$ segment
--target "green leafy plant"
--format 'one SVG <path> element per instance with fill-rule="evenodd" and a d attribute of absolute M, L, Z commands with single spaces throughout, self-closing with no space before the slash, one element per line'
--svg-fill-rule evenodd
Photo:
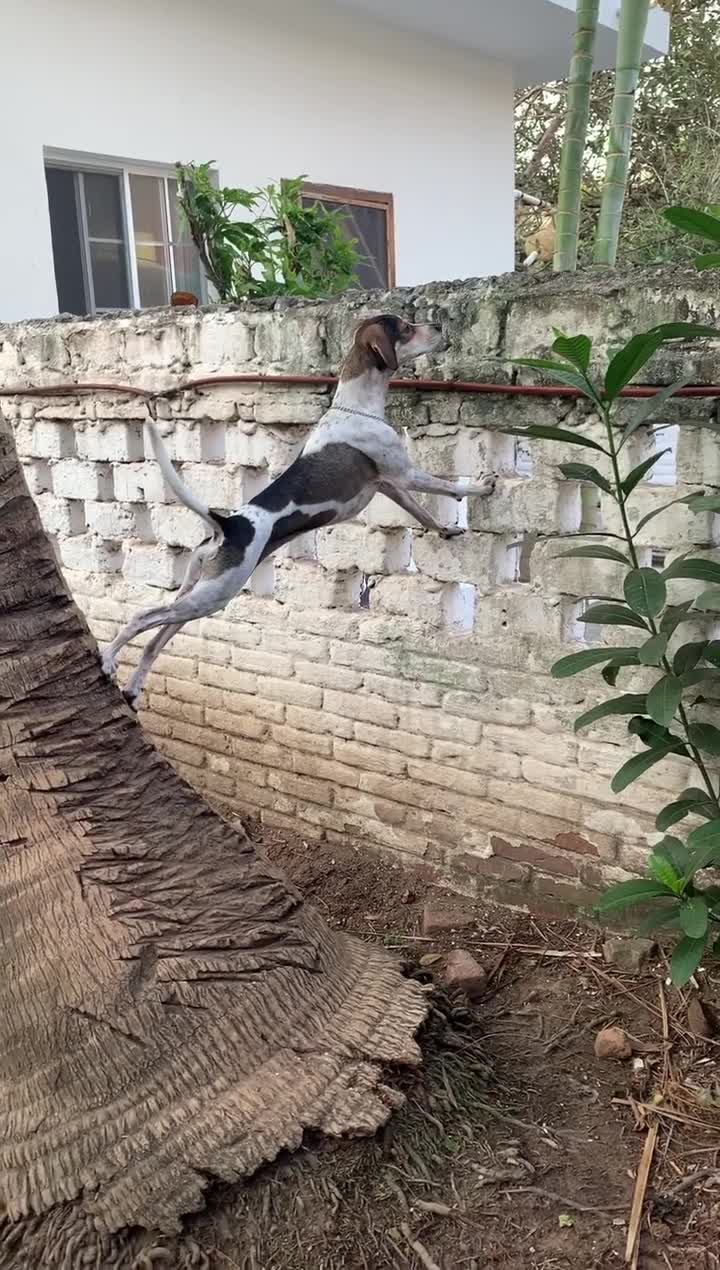
<path fill-rule="evenodd" d="M 302 200 L 303 177 L 251 190 L 219 187 L 214 183 L 211 163 L 176 164 L 180 207 L 209 280 L 222 303 L 282 294 L 311 298 L 338 293 L 357 283 L 356 271 L 360 260 L 355 241 L 345 232 L 345 218 L 340 211 L 330 211 L 317 202 L 307 207 Z"/>
<path fill-rule="evenodd" d="M 611 697 L 581 714 L 575 721 L 576 732 L 610 716 L 626 716 L 628 732 L 643 747 L 627 759 L 613 777 L 610 788 L 618 794 L 667 756 L 679 756 L 695 769 L 695 782 L 657 812 L 656 827 L 662 836 L 649 857 L 646 878 L 624 882 L 609 888 L 597 906 L 601 913 L 647 903 L 657 910 L 651 922 L 676 928 L 680 935 L 672 959 L 672 978 L 677 985 L 687 982 L 699 965 L 708 944 L 720 930 L 720 887 L 708 884 L 706 869 L 720 865 L 720 792 L 711 761 L 720 755 L 720 729 L 702 717 L 703 692 L 720 687 L 720 640 L 698 639 L 682 643 L 682 624 L 703 621 L 709 613 L 720 613 L 720 562 L 686 551 L 662 569 L 647 565 L 637 541 L 646 525 L 670 506 L 684 503 L 693 513 L 720 512 L 720 495 L 700 490 L 654 508 L 634 524 L 628 509 L 634 492 L 666 451 L 660 450 L 633 466 L 627 466 L 628 444 L 686 381 L 680 380 L 643 400 L 628 421 L 618 419 L 622 391 L 664 343 L 720 335 L 720 331 L 697 325 L 670 322 L 634 336 L 610 361 L 602 382 L 590 374 L 591 340 L 583 334 L 570 337 L 556 331 L 552 359 L 517 358 L 517 364 L 544 372 L 558 382 L 575 388 L 590 402 L 602 425 L 596 437 L 579 430 L 539 425 L 503 429 L 511 434 L 556 441 L 580 448 L 605 470 L 584 461 L 559 464 L 564 477 L 593 485 L 613 506 L 619 532 L 593 534 L 591 543 L 562 551 L 562 557 L 607 560 L 623 568 L 622 593 L 587 603 L 579 621 L 632 631 L 632 643 L 588 648 L 562 658 L 553 665 L 551 675 L 559 680 L 597 667 L 608 687 L 615 689 L 620 674 L 645 669 L 654 682 Z M 700 584 L 694 599 L 675 600 L 672 594 L 675 582 L 682 579 Z M 690 816 L 696 822 L 684 841 L 666 832 Z"/>
<path fill-rule="evenodd" d="M 720 217 L 714 213 L 720 213 L 720 207 L 709 206 L 705 211 L 682 206 L 666 208 L 662 215 L 671 225 L 691 235 L 699 237 L 713 244 L 716 250 L 698 255 L 693 262 L 697 268 L 702 270 L 720 267 Z"/>

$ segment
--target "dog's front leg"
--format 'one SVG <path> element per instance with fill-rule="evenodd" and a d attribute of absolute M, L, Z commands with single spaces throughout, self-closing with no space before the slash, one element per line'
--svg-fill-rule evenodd
<path fill-rule="evenodd" d="M 444 526 L 428 511 L 405 489 L 386 482 L 381 482 L 379 486 L 379 492 L 385 495 L 411 515 L 425 528 L 435 530 L 443 537 L 448 538 L 460 535 L 465 531 L 458 526 Z"/>
<path fill-rule="evenodd" d="M 466 483 L 436 477 L 417 468 L 413 468 L 410 472 L 407 482 L 408 489 L 420 492 L 454 497 L 459 501 L 468 495 L 485 496 L 492 494 L 495 489 L 497 478 L 493 472 L 484 477 L 477 483 Z"/>

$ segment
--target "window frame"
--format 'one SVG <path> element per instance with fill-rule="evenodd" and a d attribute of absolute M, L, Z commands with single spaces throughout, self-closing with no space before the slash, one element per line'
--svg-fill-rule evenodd
<path fill-rule="evenodd" d="M 96 305 L 88 250 L 90 239 L 88 232 L 84 185 L 84 171 L 120 177 L 122 225 L 124 234 L 124 255 L 128 284 L 130 309 L 142 310 L 135 244 L 135 236 L 130 179 L 133 175 L 154 177 L 162 181 L 163 198 L 162 205 L 168 241 L 161 244 L 165 253 L 168 282 L 168 304 L 171 295 L 177 290 L 169 190 L 168 180 L 177 180 L 176 167 L 171 165 L 77 151 L 43 147 L 43 168 L 62 168 L 73 172 L 75 179 L 75 192 L 83 272 L 83 283 L 90 307 L 90 313 L 102 313 L 115 311 Z M 200 267 L 200 294 L 197 298 L 201 304 L 207 302 L 207 279 Z"/>
<path fill-rule="evenodd" d="M 385 211 L 387 267 L 388 278 L 387 289 L 393 289 L 396 285 L 396 265 L 394 199 L 393 193 L 366 190 L 358 188 L 311 182 L 303 182 L 300 196 L 343 205 L 363 207 Z"/>

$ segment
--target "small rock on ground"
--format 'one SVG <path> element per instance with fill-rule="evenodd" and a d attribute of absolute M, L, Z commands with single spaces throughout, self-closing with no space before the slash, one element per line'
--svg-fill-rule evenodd
<path fill-rule="evenodd" d="M 596 1057 L 602 1059 L 615 1059 L 622 1060 L 632 1057 L 632 1047 L 629 1039 L 623 1029 L 616 1026 L 612 1026 L 603 1029 L 596 1035 L 594 1047 Z"/>
<path fill-rule="evenodd" d="M 442 979 L 446 987 L 464 991 L 471 1000 L 479 998 L 483 993 L 487 985 L 488 976 L 485 970 L 470 953 L 461 949 L 456 949 L 448 953 L 445 963 Z"/>
<path fill-rule="evenodd" d="M 623 973 L 638 974 L 645 970 L 656 950 L 655 940 L 644 938 L 627 938 L 613 937 L 607 939 L 602 946 L 603 956 L 606 963 Z"/>
<path fill-rule="evenodd" d="M 427 936 L 433 936 L 467 928 L 472 922 L 472 918 L 458 910 L 428 902 L 424 905 L 422 917 L 422 935 Z"/>

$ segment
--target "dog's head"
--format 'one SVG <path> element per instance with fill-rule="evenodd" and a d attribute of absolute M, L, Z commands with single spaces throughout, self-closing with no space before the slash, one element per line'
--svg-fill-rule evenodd
<path fill-rule="evenodd" d="M 355 332 L 353 348 L 343 373 L 344 378 L 349 377 L 348 372 L 351 368 L 356 376 L 369 368 L 391 373 L 397 370 L 400 362 L 413 359 L 438 347 L 442 336 L 441 327 L 425 323 L 411 323 L 396 315 L 381 315 L 363 321 Z"/>

